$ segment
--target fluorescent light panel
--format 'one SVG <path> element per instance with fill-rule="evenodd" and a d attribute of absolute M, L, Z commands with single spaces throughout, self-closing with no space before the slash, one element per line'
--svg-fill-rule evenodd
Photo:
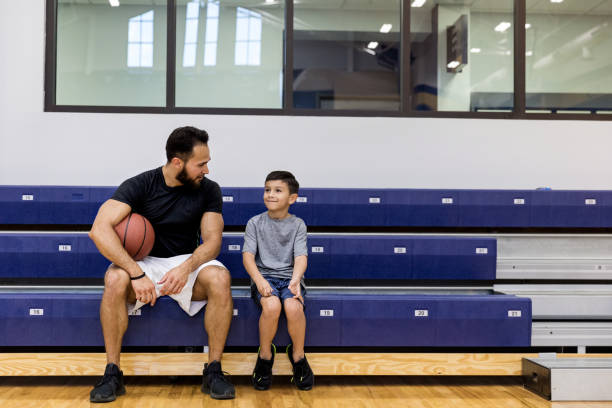
<path fill-rule="evenodd" d="M 497 32 L 504 32 L 510 28 L 511 27 L 511 23 L 509 22 L 501 22 L 493 29 Z"/>
<path fill-rule="evenodd" d="M 471 48 L 470 52 L 473 53 L 480 53 L 481 51 L 481 49 L 479 48 Z"/>
<path fill-rule="evenodd" d="M 564 1 L 562 0 L 550 0 L 551 3 L 561 3 Z"/>
<path fill-rule="evenodd" d="M 379 44 L 378 42 L 374 41 L 370 42 L 367 46 L 367 48 L 372 49 L 372 50 L 377 48 Z"/>
<path fill-rule="evenodd" d="M 386 23 L 381 26 L 380 31 L 382 33 L 386 33 L 390 32 L 391 28 L 392 28 L 392 24 L 391 24 Z"/>
<path fill-rule="evenodd" d="M 364 48 L 364 51 L 371 55 L 376 55 L 376 52 L 374 50 L 366 48 Z"/>
<path fill-rule="evenodd" d="M 109 3 L 111 7 L 118 7 L 120 5 L 120 1 L 118 0 L 109 0 Z"/>
<path fill-rule="evenodd" d="M 453 61 L 447 64 L 448 69 L 449 68 L 452 69 L 456 68 L 461 64 L 457 61 Z"/>
<path fill-rule="evenodd" d="M 413 0 L 412 4 L 411 2 L 411 7 L 422 7 L 426 2 L 426 0 Z"/>
<path fill-rule="evenodd" d="M 531 24 L 530 23 L 526 23 L 525 25 L 525 29 L 527 29 L 531 28 Z"/>

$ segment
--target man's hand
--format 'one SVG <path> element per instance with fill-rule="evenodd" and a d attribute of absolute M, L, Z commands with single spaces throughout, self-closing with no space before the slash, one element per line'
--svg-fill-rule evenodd
<path fill-rule="evenodd" d="M 160 290 L 160 295 L 163 296 L 164 295 L 177 294 L 181 292 L 188 280 L 189 275 L 192 271 L 191 272 L 185 263 L 183 263 L 167 272 L 158 283 L 163 285 Z"/>
<path fill-rule="evenodd" d="M 293 297 L 299 299 L 303 304 L 303 299 L 301 295 L 301 284 L 300 280 L 298 280 L 292 279 L 289 284 L 288 287 L 291 292 L 291 293 L 295 296 Z"/>
<path fill-rule="evenodd" d="M 263 297 L 266 297 L 271 296 L 273 290 L 272 289 L 269 283 L 266 279 L 262 277 L 259 281 L 256 282 L 256 285 L 259 292 Z"/>
<path fill-rule="evenodd" d="M 151 306 L 154 306 L 157 297 L 156 295 L 155 286 L 148 276 L 143 277 L 143 278 L 131 281 L 132 286 L 136 296 L 136 299 L 140 301 L 145 304 L 150 303 Z"/>

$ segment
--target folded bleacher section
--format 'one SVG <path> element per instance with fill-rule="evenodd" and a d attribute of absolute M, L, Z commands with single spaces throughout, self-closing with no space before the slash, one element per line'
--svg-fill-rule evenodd
<path fill-rule="evenodd" d="M 532 340 L 532 328 L 540 322 L 537 307 L 532 308 L 533 291 L 560 280 L 554 273 L 536 278 L 525 272 L 520 255 L 500 253 L 500 249 L 533 251 L 534 245 L 546 248 L 563 233 L 570 243 L 612 227 L 612 191 L 333 189 L 303 189 L 291 212 L 303 218 L 311 231 L 308 238 L 309 262 L 306 279 L 309 290 L 307 306 L 307 347 L 341 349 L 347 347 L 485 348 L 524 347 L 555 344 L 553 331 L 541 345 Z M 98 317 L 102 278 L 108 264 L 85 234 L 101 204 L 112 195 L 113 187 L 0 186 L 0 333 L 0 347 L 63 347 L 104 345 Z M 258 344 L 257 323 L 259 313 L 249 297 L 248 278 L 241 264 L 242 231 L 249 218 L 265 209 L 260 188 L 223 188 L 224 218 L 227 227 L 219 259 L 229 268 L 233 279 L 234 314 L 227 347 L 254 347 Z M 201 346 L 208 344 L 202 325 L 202 313 L 191 319 L 171 300 L 163 297 L 154 308 L 146 307 L 131 319 L 123 345 L 136 347 Z M 607 268 L 589 278 L 604 288 Z M 286 345 L 289 340 L 282 327 L 275 342 Z M 582 340 L 581 344 L 557 344 L 581 346 L 601 345 Z M 565 316 L 546 316 L 554 324 Z M 530 272 L 536 277 L 543 270 L 537 267 Z M 563 257 L 551 262 L 565 266 Z M 589 323 L 604 323 L 585 316 Z M 579 275 L 571 279 L 584 282 Z"/>

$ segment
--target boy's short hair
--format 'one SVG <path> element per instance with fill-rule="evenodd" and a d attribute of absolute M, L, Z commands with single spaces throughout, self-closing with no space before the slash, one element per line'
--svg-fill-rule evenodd
<path fill-rule="evenodd" d="M 287 171 L 273 171 L 267 175 L 265 182 L 275 180 L 279 180 L 284 182 L 288 185 L 290 194 L 297 194 L 299 190 L 299 184 L 293 175 L 293 174 Z"/>

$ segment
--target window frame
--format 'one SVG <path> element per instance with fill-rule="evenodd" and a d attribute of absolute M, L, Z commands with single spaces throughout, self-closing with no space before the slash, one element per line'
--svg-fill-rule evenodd
<path fill-rule="evenodd" d="M 293 61 L 294 7 L 293 0 L 284 0 L 285 21 L 283 59 L 283 103 L 281 108 L 217 108 L 195 107 L 175 107 L 176 51 L 176 0 L 167 0 L 166 102 L 165 107 L 76 105 L 56 105 L 57 41 L 57 14 L 58 0 L 46 0 L 44 107 L 45 112 L 131 113 L 200 114 L 231 115 L 311 116 L 350 117 L 398 117 L 423 118 L 492 119 L 562 120 L 611 121 L 612 115 L 584 114 L 526 113 L 526 30 L 519 27 L 525 27 L 526 19 L 526 0 L 514 0 L 514 14 L 513 18 L 514 30 L 514 106 L 512 112 L 416 111 L 411 109 L 413 92 L 410 86 L 411 81 L 409 65 L 410 57 L 410 5 L 412 0 L 400 0 L 401 41 L 400 48 L 400 111 L 297 109 L 293 107 Z"/>

